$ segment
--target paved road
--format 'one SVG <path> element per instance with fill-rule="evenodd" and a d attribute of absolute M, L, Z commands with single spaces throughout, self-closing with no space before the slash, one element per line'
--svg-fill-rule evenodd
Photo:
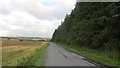
<path fill-rule="evenodd" d="M 54 43 L 50 43 L 48 47 L 47 54 L 46 55 L 45 66 L 97 66 L 89 62 L 84 60 L 86 58 L 81 56 L 80 56 L 65 49 L 59 46 Z"/>

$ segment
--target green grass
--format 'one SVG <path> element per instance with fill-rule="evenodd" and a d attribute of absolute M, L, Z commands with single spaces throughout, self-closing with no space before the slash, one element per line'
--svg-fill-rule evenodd
<path fill-rule="evenodd" d="M 117 59 L 110 58 L 108 55 L 109 55 L 109 52 L 101 51 L 94 50 L 86 48 L 82 48 L 69 45 L 67 45 L 62 43 L 58 43 L 56 44 L 61 44 L 59 45 L 67 49 L 80 55 L 85 56 L 91 59 L 101 63 L 108 66 L 119 66 L 120 68 L 120 65 L 117 64 L 119 63 Z"/>
<path fill-rule="evenodd" d="M 24 65 L 29 66 L 43 66 L 45 56 L 46 52 L 46 51 L 48 44 L 44 44 L 46 45 L 41 49 L 37 49 L 35 54 L 33 55 L 35 56 L 30 57 L 25 63 Z"/>

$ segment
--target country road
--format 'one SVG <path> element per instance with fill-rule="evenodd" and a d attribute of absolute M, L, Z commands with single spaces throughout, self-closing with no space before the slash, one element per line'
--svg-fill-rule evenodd
<path fill-rule="evenodd" d="M 45 61 L 45 66 L 96 66 L 96 65 L 89 62 L 85 60 L 84 61 L 85 57 L 80 56 L 65 49 L 59 46 L 54 43 L 50 43 L 48 47 L 46 56 Z"/>

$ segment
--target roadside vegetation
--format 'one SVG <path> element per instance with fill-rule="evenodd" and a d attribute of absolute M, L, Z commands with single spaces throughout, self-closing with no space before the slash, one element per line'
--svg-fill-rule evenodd
<path fill-rule="evenodd" d="M 118 54 L 119 53 L 113 52 L 99 51 L 98 51 L 91 49 L 85 48 L 87 47 L 81 48 L 76 46 L 64 44 L 65 43 L 56 43 L 59 45 L 73 52 L 86 57 L 90 59 L 105 65 L 108 66 L 118 66 L 119 62 L 118 59 L 115 59 Z M 115 55 L 116 54 L 115 58 L 111 58 L 110 55 Z"/>
<path fill-rule="evenodd" d="M 20 41 L 17 39 L 11 39 L 13 40 L 8 39 L 10 40 L 6 39 L 1 40 L 3 41 L 2 44 L 3 42 L 2 49 L 2 66 L 42 66 L 44 62 L 44 59 L 46 50 L 48 43 L 49 42 L 37 41 L 26 41 L 22 40 L 24 41 Z"/>
<path fill-rule="evenodd" d="M 107 3 L 103 2 L 95 3 L 97 2 L 92 3 L 92 2 L 87 3 L 79 2 L 80 3 L 76 3 L 75 7 L 71 12 L 71 14 L 67 14 L 63 22 L 61 22 L 61 25 L 55 31 L 53 35 L 53 37 L 51 41 L 56 42 L 58 42 L 67 44 L 65 47 L 71 50 L 80 54 L 82 54 L 86 56 L 99 61 L 107 65 L 113 66 L 118 64 L 118 61 L 120 61 L 120 55 L 119 57 L 120 49 L 120 3 L 106 2 Z M 67 46 L 68 45 L 70 46 Z"/>

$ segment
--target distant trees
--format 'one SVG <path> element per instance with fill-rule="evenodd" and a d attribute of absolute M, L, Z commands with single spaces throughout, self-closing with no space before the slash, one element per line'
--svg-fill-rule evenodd
<path fill-rule="evenodd" d="M 77 3 L 75 9 L 73 10 L 72 11 L 70 15 L 66 15 L 64 21 L 58 29 L 56 29 L 53 35 L 52 41 L 61 42 L 68 43 L 66 44 L 76 45 L 78 46 L 91 48 L 98 49 L 103 49 L 114 50 L 118 48 L 120 48 L 120 3 L 88 3 L 84 3 L 80 2 L 82 3 Z"/>

